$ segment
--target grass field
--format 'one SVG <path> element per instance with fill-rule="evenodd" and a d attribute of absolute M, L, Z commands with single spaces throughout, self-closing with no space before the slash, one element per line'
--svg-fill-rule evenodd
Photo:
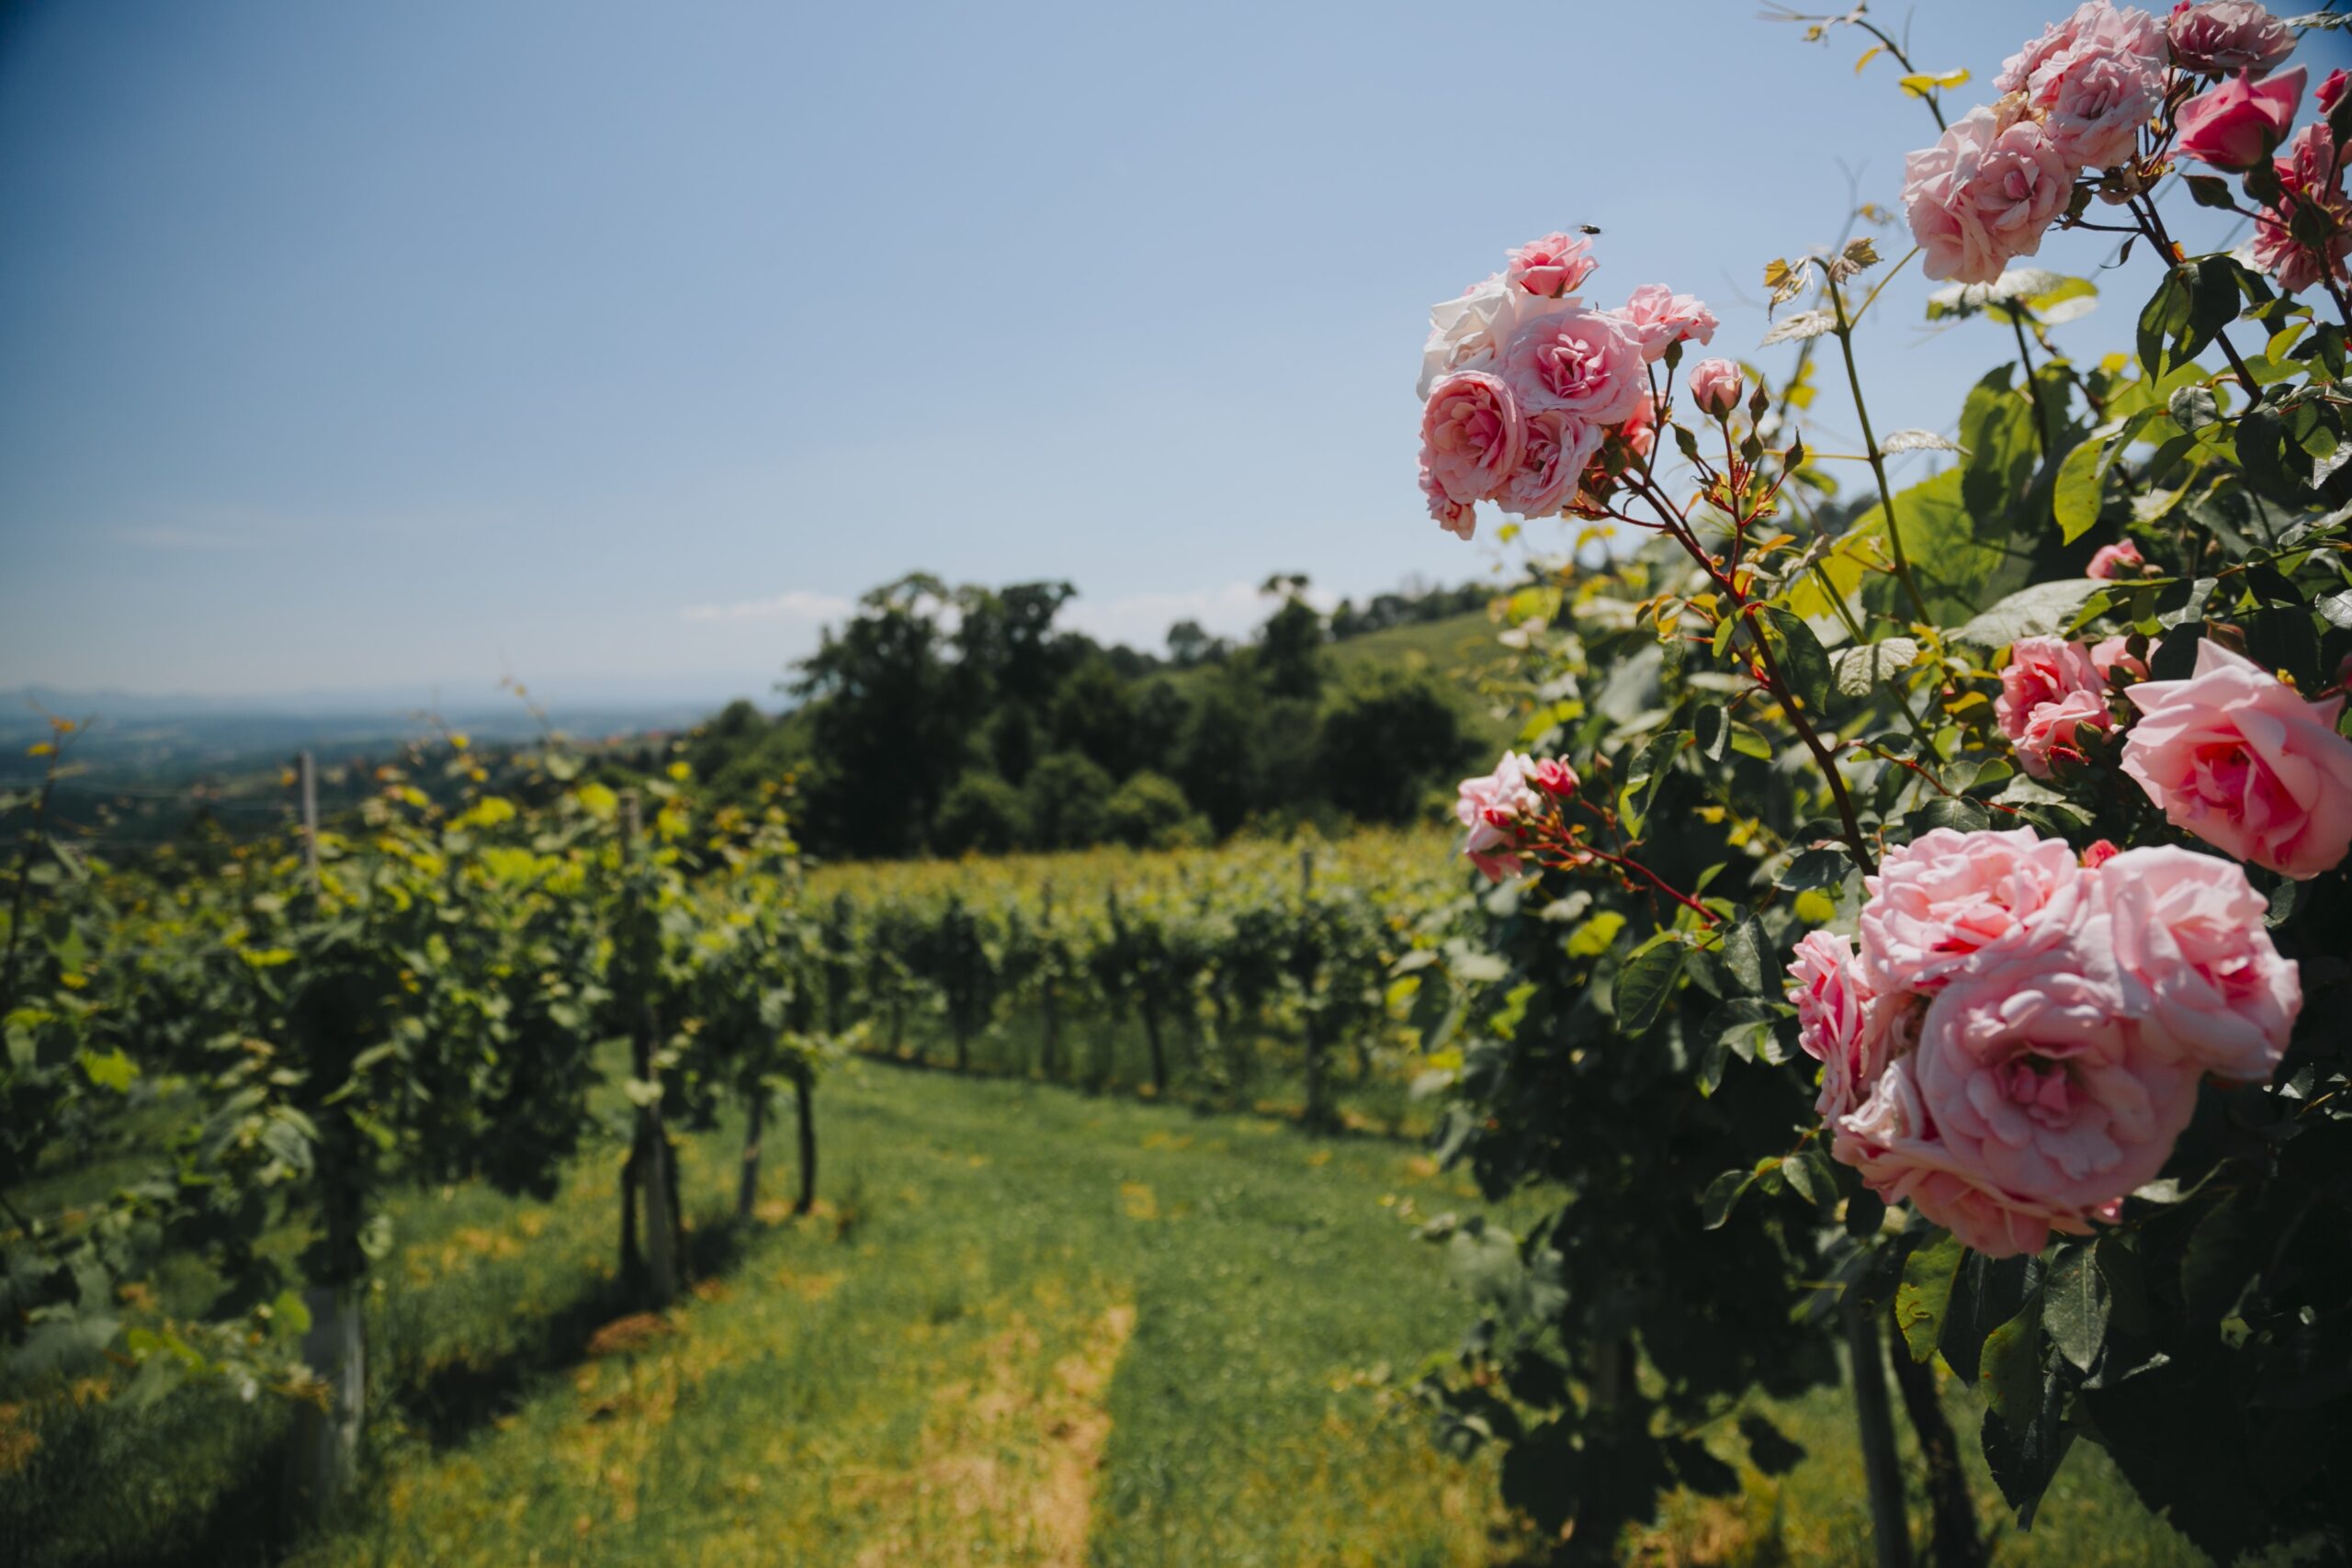
<path fill-rule="evenodd" d="M 1399 1211 L 1471 1207 L 1463 1188 L 1408 1145 L 1377 1137 L 1311 1138 L 1266 1117 L 1215 1115 L 1015 1082 L 862 1063 L 821 1089 L 824 1203 L 811 1219 L 790 1221 L 778 1172 L 759 1224 L 739 1233 L 716 1223 L 737 1145 L 729 1129 L 690 1141 L 684 1188 L 703 1214 L 700 1283 L 662 1316 L 627 1315 L 613 1296 L 614 1165 L 587 1161 L 554 1204 L 514 1203 L 470 1188 L 412 1194 L 377 1308 L 374 1476 L 342 1532 L 299 1545 L 297 1563 L 1426 1564 L 1505 1562 L 1515 1541 L 1493 1511 L 1491 1471 L 1439 1456 L 1398 1390 L 1461 1330 L 1464 1303 Z M 174 1396 L 137 1426 L 108 1418 L 103 1387 L 70 1409 L 11 1412 L 0 1450 L 0 1538 L 31 1562 L 269 1562 L 267 1458 L 278 1416 L 192 1391 Z M 1780 1483 L 1751 1474 L 1739 1500 L 1678 1499 L 1659 1529 L 1626 1542 L 1630 1558 L 1656 1562 L 1869 1562 L 1867 1528 L 1843 1401 L 1828 1392 L 1779 1414 L 1813 1456 Z M 2077 1449 L 2031 1536 L 2004 1541 L 2004 1562 L 2188 1564 L 2199 1559 L 2136 1508 L 2095 1453 Z"/>

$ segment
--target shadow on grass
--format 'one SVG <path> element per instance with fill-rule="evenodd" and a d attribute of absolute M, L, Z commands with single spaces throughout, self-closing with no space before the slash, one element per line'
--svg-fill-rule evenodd
<path fill-rule="evenodd" d="M 440 1450 L 460 1445 L 504 1416 L 519 1410 L 544 1383 L 584 1360 L 600 1328 L 644 1309 L 644 1297 L 632 1282 L 619 1278 L 584 1278 L 577 1292 L 539 1323 L 528 1341 L 503 1356 L 418 1368 L 403 1366 L 396 1351 L 387 1358 L 394 1386 L 376 1395 L 370 1419 L 379 1426 L 396 1417 L 412 1436 Z M 71 1560 L 94 1568 L 233 1568 L 277 1563 L 305 1542 L 305 1532 L 285 1507 L 282 1479 L 289 1458 L 290 1438 L 283 1427 L 243 1456 L 236 1477 L 204 1502 L 172 1510 L 142 1540 Z M 687 1229 L 684 1260 L 687 1282 L 725 1278 L 740 1266 L 761 1227 L 711 1215 Z M 102 1464 L 105 1433 L 92 1423 L 76 1429 L 88 1453 L 60 1452 L 44 1456 L 51 1462 Z M 372 1506 L 371 1478 L 364 1460 L 362 1480 L 345 1512 L 356 1517 Z M 677 1305 L 691 1308 L 694 1297 L 683 1290 Z"/>

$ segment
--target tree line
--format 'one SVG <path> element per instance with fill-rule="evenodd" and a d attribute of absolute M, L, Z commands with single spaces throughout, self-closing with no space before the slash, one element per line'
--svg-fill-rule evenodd
<path fill-rule="evenodd" d="M 732 704 L 693 735 L 684 755 L 720 802 L 749 799 L 765 780 L 797 778 L 796 829 L 807 849 L 833 859 L 1083 848 L 1101 843 L 1166 849 L 1222 840 L 1246 826 L 1408 821 L 1462 771 L 1478 747 L 1476 723 L 1455 682 L 1428 669 L 1364 663 L 1343 669 L 1329 655 L 1334 641 L 1484 607 L 1478 586 L 1390 593 L 1322 613 L 1307 601 L 1304 576 L 1269 579 L 1270 615 L 1247 641 L 1234 645 L 1186 621 L 1170 631 L 1166 658 L 1098 641 L 1056 623 L 1076 591 L 1062 581 L 955 587 L 920 573 L 875 588 L 781 685 L 794 705 L 773 720 L 748 701 Z"/>

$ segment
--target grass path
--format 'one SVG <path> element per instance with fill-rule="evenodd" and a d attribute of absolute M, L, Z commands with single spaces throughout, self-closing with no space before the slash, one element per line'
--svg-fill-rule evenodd
<path fill-rule="evenodd" d="M 376 1297 L 372 1478 L 343 1529 L 294 1553 L 297 1564 L 791 1564 L 808 1568 L 1003 1564 L 1134 1568 L 1473 1564 L 1504 1560 L 1492 1465 L 1442 1457 L 1399 1391 L 1464 1327 L 1466 1306 L 1411 1217 L 1476 1204 L 1466 1186 L 1405 1143 L 1369 1137 L 1316 1140 L 1268 1117 L 1220 1116 L 1041 1086 L 863 1064 L 820 1092 L 826 1201 L 811 1220 L 787 1220 L 785 1172 L 772 1172 L 761 1224 L 720 1247 L 738 1134 L 730 1126 L 686 1141 L 682 1181 L 709 1266 L 689 1299 L 664 1314 L 626 1314 L 611 1285 L 616 1160 L 585 1160 L 552 1203 L 516 1202 L 471 1186 L 406 1194 L 396 1207 L 401 1244 Z M 0 1451 L 0 1540 L 33 1540 L 37 1563 L 269 1562 L 266 1451 L 283 1413 L 189 1390 L 135 1420 L 113 1418 L 102 1398 L 13 1428 L 21 1452 Z M 1778 1482 L 1747 1472 L 1741 1497 L 1673 1499 L 1658 1527 L 1627 1540 L 1627 1560 L 1655 1564 L 1871 1562 L 1849 1411 L 1834 1389 L 1772 1413 L 1813 1456 Z M 2002 1540 L 2000 1562 L 2188 1568 L 2198 1557 L 2137 1508 L 2097 1452 L 2078 1444 L 2030 1535 Z M 1998 1513 L 1980 1466 L 1976 1495 Z"/>
<path fill-rule="evenodd" d="M 1462 1308 L 1432 1253 L 1379 1205 L 1382 1193 L 1458 1202 L 1453 1181 L 1408 1147 L 1378 1140 L 1311 1141 L 1268 1119 L 1215 1118 L 1052 1089 L 867 1066 L 826 1089 L 825 1161 L 836 1195 L 814 1224 L 774 1227 L 677 1313 L 606 1326 L 579 1366 L 541 1379 L 490 1426 L 440 1447 L 417 1436 L 385 1455 L 385 1481 L 356 1528 L 304 1553 L 303 1562 L 1114 1563 L 1464 1563 L 1487 1561 L 1489 1475 L 1442 1458 L 1363 1385 L 1452 1337 Z M 522 1263 L 419 1238 L 410 1255 L 491 1277 Z M 687 1169 L 689 1190 L 718 1189 L 726 1139 L 702 1139 Z M 577 1195 L 603 1219 L 604 1187 Z"/>

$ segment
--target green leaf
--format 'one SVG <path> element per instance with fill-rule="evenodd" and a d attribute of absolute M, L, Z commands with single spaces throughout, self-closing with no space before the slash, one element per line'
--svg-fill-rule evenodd
<path fill-rule="evenodd" d="M 1916 1248 L 1905 1261 L 1894 1304 L 1894 1320 L 1914 1361 L 1926 1362 L 1935 1350 L 1948 1310 L 1957 1273 L 1967 1250 L 1956 1236 L 1945 1232 L 1934 1243 Z"/>
<path fill-rule="evenodd" d="M 2185 175 L 2183 180 L 2194 201 L 2200 206 L 2228 210 L 2234 210 L 2235 200 L 2228 182 L 2219 177 L 2211 175 Z"/>
<path fill-rule="evenodd" d="M 1620 814 L 1624 818 L 1628 831 L 1637 836 L 1681 742 L 1681 735 L 1670 730 L 1655 738 L 1628 768 L 1620 795 Z"/>
<path fill-rule="evenodd" d="M 2052 1264 L 2043 1288 L 2043 1324 L 2053 1345 L 2079 1371 L 2089 1372 L 2104 1342 L 2109 1309 L 2107 1284 L 2095 1264 L 2091 1245 L 2068 1247 Z"/>
<path fill-rule="evenodd" d="M 2040 1397 L 2042 1373 L 2042 1297 L 2038 1293 L 2029 1298 L 2021 1310 L 1989 1334 L 1984 1345 L 1977 1381 L 1989 1406 L 2018 1427 L 2029 1421 Z"/>
<path fill-rule="evenodd" d="M 1628 1037 L 1638 1037 L 1655 1025 L 1665 1008 L 1684 965 L 1684 950 L 1680 943 L 1664 936 L 1635 952 L 1617 972 L 1614 992 L 1619 1026 Z"/>
<path fill-rule="evenodd" d="M 1856 867 L 1850 854 L 1845 850 L 1823 847 L 1808 850 L 1798 855 L 1775 880 L 1775 886 L 1791 891 L 1840 888 Z"/>
<path fill-rule="evenodd" d="M 2024 637 L 2054 635 L 2069 626 L 2086 603 L 2103 590 L 2101 582 L 2094 578 L 2059 579 L 2036 584 L 2008 594 L 1951 632 L 1952 639 L 1989 651 L 2004 648 Z"/>
<path fill-rule="evenodd" d="M 1909 637 L 1889 637 L 1880 641 L 1840 649 L 1831 659 L 1834 686 L 1842 696 L 1868 698 L 1893 682 L 1905 671 L 1917 662 L 1921 646 Z"/>
<path fill-rule="evenodd" d="M 137 1065 L 118 1046 L 103 1055 L 85 1049 L 81 1054 L 81 1066 L 85 1076 L 93 1085 L 120 1093 L 127 1092 L 138 1075 Z"/>
<path fill-rule="evenodd" d="M 2087 440 L 2071 450 L 2060 468 L 2052 495 L 2053 512 L 2064 541 L 2071 544 L 2098 522 L 2103 509 L 2108 479 L 2136 428 L 2148 416 L 2143 412 L 2124 424 L 2121 431 L 2105 440 Z"/>
<path fill-rule="evenodd" d="M 1723 937 L 1721 954 L 1729 975 L 1741 990 L 1752 997 L 1777 993 L 1779 989 L 1779 964 L 1759 921 L 1753 913 L 1747 913 L 1734 925 Z"/>
<path fill-rule="evenodd" d="M 1779 1169 L 1796 1194 L 1815 1208 L 1826 1208 L 1834 1204 L 1837 1195 L 1835 1175 L 1826 1156 L 1817 1148 L 1808 1147 L 1799 1154 L 1783 1160 Z"/>
<path fill-rule="evenodd" d="M 1762 607 L 1763 632 L 1784 682 L 1808 712 L 1818 713 L 1825 708 L 1832 679 L 1827 655 L 1810 627 L 1799 617 L 1774 604 Z"/>
<path fill-rule="evenodd" d="M 1701 1201 L 1702 1229 L 1717 1230 L 1724 1224 L 1739 1198 L 1755 1179 L 1753 1172 L 1738 1169 L 1724 1171 L 1712 1180 L 1702 1194 Z"/>

